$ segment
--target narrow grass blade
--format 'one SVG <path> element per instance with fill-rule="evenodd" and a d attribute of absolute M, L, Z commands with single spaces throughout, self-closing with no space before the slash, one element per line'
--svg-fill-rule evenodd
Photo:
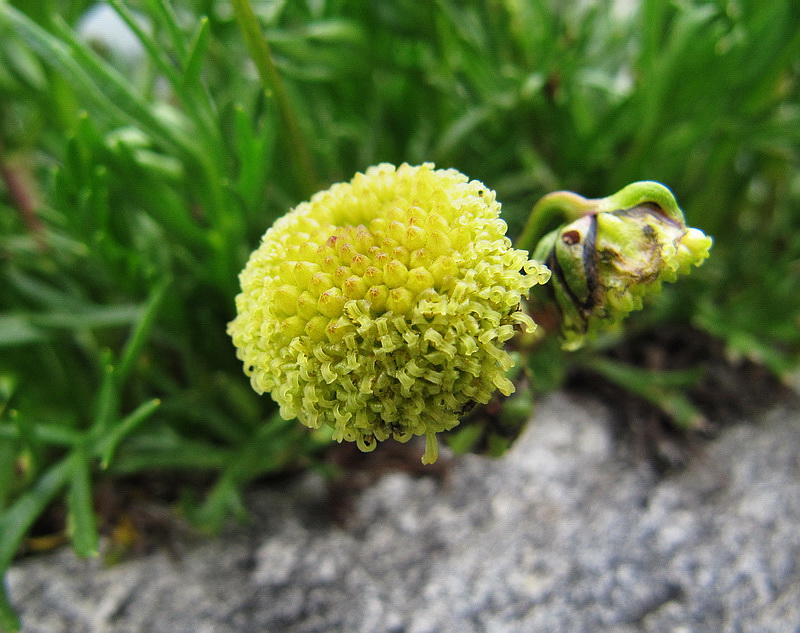
<path fill-rule="evenodd" d="M 58 493 L 66 484 L 69 479 L 72 463 L 69 456 L 53 466 L 38 479 L 34 486 L 17 499 L 15 503 L 6 510 L 0 513 L 0 576 L 4 576 L 11 563 L 20 543 L 33 523 Z M 3 633 L 19 631 L 20 627 L 19 619 L 9 600 L 4 580 L 0 585 L 0 629 Z"/>
<path fill-rule="evenodd" d="M 21 627 L 21 623 L 18 616 L 12 606 L 9 599 L 4 577 L 0 577 L 0 632 L 5 633 L 19 633 Z"/>
<path fill-rule="evenodd" d="M 142 349 L 149 337 L 170 283 L 169 279 L 163 279 L 155 285 L 136 325 L 122 352 L 116 371 L 117 384 L 121 386 L 127 379 Z"/>
<path fill-rule="evenodd" d="M 317 179 L 307 141 L 301 129 L 287 91 L 272 57 L 270 48 L 249 0 L 232 0 L 234 13 L 249 53 L 257 68 L 266 92 L 274 96 L 285 126 L 294 157 L 291 166 L 295 171 L 298 182 L 309 196 L 316 188 Z"/>
<path fill-rule="evenodd" d="M 274 139 L 277 121 L 274 117 L 266 116 L 260 126 L 256 126 L 252 119 L 252 114 L 248 112 L 241 106 L 236 106 L 234 110 L 234 136 L 238 153 L 241 158 L 238 175 L 235 184 L 234 193 L 242 198 L 248 215 L 258 210 L 263 213 L 260 207 L 267 182 L 266 174 L 270 174 L 274 145 Z"/>
<path fill-rule="evenodd" d="M 68 312 L 61 312 L 57 311 L 38 314 L 30 314 L 28 318 L 31 325 L 41 328 L 52 328 L 74 330 L 83 330 L 101 328 L 116 327 L 135 323 L 140 314 L 141 306 L 132 304 L 127 305 L 95 306 L 86 306 L 82 309 Z"/>
<path fill-rule="evenodd" d="M 173 46 L 182 60 L 185 60 L 187 55 L 187 47 L 186 38 L 180 25 L 176 14 L 171 4 L 165 0 L 146 0 L 152 12 L 158 15 L 170 34 L 170 38 Z"/>
<path fill-rule="evenodd" d="M 122 474 L 136 473 L 146 469 L 183 470 L 195 472 L 206 470 L 221 470 L 228 462 L 232 451 L 205 442 L 190 440 L 171 433 L 155 434 L 132 438 L 120 447 L 113 460 L 109 462 L 109 469 L 115 473 Z"/>
<path fill-rule="evenodd" d="M 217 482 L 202 504 L 189 513 L 192 523 L 204 532 L 213 533 L 221 529 L 225 520 L 232 516 L 242 520 L 247 516 L 247 511 L 241 496 L 240 485 L 231 475 L 224 474 Z"/>
<path fill-rule="evenodd" d="M 682 392 L 689 386 L 696 383 L 702 375 L 702 369 L 696 369 L 681 371 L 654 371 L 630 366 L 601 357 L 591 357 L 581 361 L 581 365 L 597 373 L 626 390 L 652 403 L 671 418 L 677 426 L 685 430 L 700 429 L 707 423 L 705 417 Z"/>
<path fill-rule="evenodd" d="M 0 314 L 0 348 L 5 347 L 19 346 L 43 341 L 47 338 L 47 334 L 40 329 L 33 326 L 28 315 L 16 313 L 9 314 Z"/>
<path fill-rule="evenodd" d="M 82 91 L 101 107 L 107 107 L 112 111 L 119 112 L 116 108 L 98 88 L 94 83 L 89 73 L 85 70 L 71 57 L 69 49 L 66 45 L 8 4 L 0 4 L 0 16 L 11 24 L 15 32 L 36 52 L 48 63 L 56 67 L 69 77 L 71 83 Z"/>
<path fill-rule="evenodd" d="M 182 81 L 185 86 L 189 86 L 197 84 L 200 78 L 200 74 L 210 40 L 210 30 L 209 21 L 206 16 L 201 16 L 197 29 L 191 41 L 185 62 Z"/>
<path fill-rule="evenodd" d="M 215 123 L 201 104 L 208 105 L 208 95 L 201 91 L 203 98 L 199 101 L 192 96 L 197 93 L 200 67 L 194 69 L 195 75 L 192 81 L 188 79 L 185 72 L 178 68 L 174 59 L 167 54 L 167 50 L 154 37 L 144 29 L 131 11 L 120 0 L 109 0 L 110 4 L 139 40 L 156 66 L 161 71 L 180 97 L 182 104 L 197 122 L 208 140 L 212 141 L 216 140 Z M 181 65 L 185 66 L 185 37 L 176 23 L 174 15 L 169 7 L 161 11 L 159 1 L 157 10 L 166 16 L 165 22 L 174 42 L 174 46 L 180 50 Z M 196 62 L 200 64 L 203 60 L 202 54 Z"/>
<path fill-rule="evenodd" d="M 72 463 L 70 457 L 66 457 L 51 467 L 38 479 L 34 485 L 17 499 L 0 517 L 0 572 L 8 568 L 17 550 L 22 539 L 32 524 L 67 483 L 71 475 Z"/>
<path fill-rule="evenodd" d="M 166 51 L 142 26 L 133 13 L 123 4 L 118 0 L 108 0 L 109 4 L 135 35 L 147 52 L 150 58 L 174 86 L 179 82 L 178 74 L 172 60 L 167 56 Z"/>
<path fill-rule="evenodd" d="M 8 281 L 13 287 L 27 298 L 43 308 L 58 309 L 62 310 L 66 309 L 70 310 L 80 308 L 82 304 L 78 298 L 43 281 L 34 275 L 12 266 L 6 273 Z"/>
<path fill-rule="evenodd" d="M 115 376 L 115 370 L 110 361 L 110 354 L 106 353 L 104 356 L 102 368 L 103 374 L 100 387 L 94 407 L 95 411 L 92 427 L 92 432 L 96 435 L 102 434 L 110 425 L 112 420 L 116 413 L 119 402 L 118 386 Z"/>
<path fill-rule="evenodd" d="M 75 552 L 81 557 L 93 557 L 98 555 L 98 547 L 99 539 L 96 516 L 93 505 L 89 459 L 86 450 L 82 447 L 75 450 L 70 458 L 72 466 L 68 499 L 68 527 Z"/>
<path fill-rule="evenodd" d="M 94 102 L 105 115 L 112 114 L 117 121 L 136 122 L 153 137 L 185 154 L 196 155 L 197 151 L 189 139 L 179 134 L 174 126 L 167 125 L 154 115 L 151 105 L 131 88 L 129 80 L 99 58 L 79 40 L 63 20 L 56 19 L 62 39 L 56 37 L 43 29 L 20 12 L 9 5 L 3 4 L 0 8 L 0 14 L 7 19 L 15 30 L 33 50 L 39 53 L 46 62 L 64 74 L 73 86 Z"/>
<path fill-rule="evenodd" d="M 144 403 L 138 407 L 130 414 L 115 424 L 105 437 L 100 440 L 99 447 L 102 468 L 107 469 L 120 442 L 143 422 L 154 413 L 160 404 L 160 400 L 154 399 Z"/>
<path fill-rule="evenodd" d="M 629 385 L 638 392 L 653 386 L 661 388 L 674 388 L 683 389 L 693 386 L 703 375 L 704 371 L 701 367 L 682 370 L 654 370 L 637 367 L 612 360 L 604 357 L 596 356 L 581 361 L 582 365 L 599 373 L 617 383 Z"/>
<path fill-rule="evenodd" d="M 179 132 L 176 126 L 166 124 L 155 115 L 152 106 L 139 94 L 132 89 L 130 81 L 102 60 L 90 49 L 83 44 L 66 24 L 61 23 L 60 34 L 69 46 L 69 51 L 72 59 L 89 73 L 98 89 L 115 108 L 121 110 L 125 115 L 143 127 L 154 139 L 168 144 L 179 152 L 197 157 L 199 151 L 189 138 Z"/>
<path fill-rule="evenodd" d="M 12 424 L 17 430 L 20 443 L 20 448 L 24 448 L 27 452 L 30 460 L 30 468 L 32 472 L 37 472 L 41 467 L 45 459 L 45 451 L 43 445 L 36 431 L 35 425 L 27 417 L 19 415 L 17 411 L 12 410 L 9 415 Z"/>
<path fill-rule="evenodd" d="M 276 412 L 270 419 L 257 429 L 249 441 L 242 443 L 237 451 L 231 455 L 225 468 L 218 481 L 205 501 L 194 513 L 192 519 L 198 523 L 203 530 L 214 531 L 220 529 L 225 518 L 231 514 L 240 517 L 246 516 L 241 497 L 241 490 L 244 485 L 255 478 L 264 474 L 277 471 L 286 466 L 301 452 L 298 436 L 290 430 L 297 427 L 293 420 L 285 420 Z"/>
<path fill-rule="evenodd" d="M 55 446 L 71 447 L 80 442 L 82 438 L 82 434 L 67 428 L 59 424 L 35 424 L 32 428 L 37 440 L 43 444 Z M 2 423 L 0 426 L 0 440 L 18 440 L 24 436 L 18 424 Z"/>
<path fill-rule="evenodd" d="M 10 438 L 0 438 L 0 514 L 10 501 L 16 466 L 16 458 L 18 446 L 16 442 Z"/>

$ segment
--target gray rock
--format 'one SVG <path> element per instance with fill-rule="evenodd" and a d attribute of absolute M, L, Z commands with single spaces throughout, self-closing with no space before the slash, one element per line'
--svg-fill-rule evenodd
<path fill-rule="evenodd" d="M 541 401 L 532 425 L 506 457 L 494 460 L 471 456 L 459 459 L 446 482 L 397 474 L 385 476 L 359 497 L 347 528 L 335 527 L 324 518 L 325 486 L 311 473 L 283 487 L 257 491 L 252 498 L 252 521 L 217 538 L 190 542 L 177 560 L 162 552 L 107 569 L 97 561 L 78 561 L 68 550 L 20 562 L 9 574 L 10 592 L 22 611 L 27 633 L 172 633 L 285 632 L 401 633 L 632 632 L 800 633 L 800 411 L 780 406 L 753 424 L 732 425 L 680 474 L 660 480 L 622 456 L 612 440 L 609 411 L 597 403 L 558 394 Z"/>

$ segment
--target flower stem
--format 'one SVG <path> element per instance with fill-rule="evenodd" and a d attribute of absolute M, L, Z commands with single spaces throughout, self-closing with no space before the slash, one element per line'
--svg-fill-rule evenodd
<path fill-rule="evenodd" d="M 590 200 L 570 191 L 558 191 L 546 195 L 534 205 L 524 228 L 517 240 L 515 248 L 532 251 L 538 242 L 545 234 L 563 224 L 567 224 L 583 216 L 595 211 L 594 201 Z"/>
<path fill-rule="evenodd" d="M 309 149 L 292 106 L 284 84 L 273 59 L 268 42 L 264 35 L 253 9 L 250 0 L 231 0 L 237 22 L 242 33 L 247 49 L 256 66 L 265 91 L 274 96 L 295 158 L 292 162 L 297 180 L 303 189 L 303 194 L 309 195 L 317 189 L 317 180 Z"/>

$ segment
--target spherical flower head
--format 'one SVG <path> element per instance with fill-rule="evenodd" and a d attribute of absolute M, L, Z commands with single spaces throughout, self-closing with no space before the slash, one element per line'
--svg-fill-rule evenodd
<path fill-rule="evenodd" d="M 553 272 L 552 290 L 562 317 L 562 331 L 565 349 L 574 349 L 581 346 L 586 339 L 617 327 L 631 311 L 642 309 L 645 297 L 661 292 L 662 282 L 674 282 L 679 275 L 688 274 L 694 266 L 700 266 L 708 256 L 713 240 L 701 231 L 687 226 L 682 213 L 668 190 L 657 183 L 646 182 L 632 185 L 611 197 L 597 201 L 593 211 L 543 237 L 533 256 L 548 263 Z M 655 201 L 648 201 L 648 193 Z"/>
<path fill-rule="evenodd" d="M 458 425 L 459 415 L 474 403 L 486 403 L 496 389 L 508 396 L 515 388 L 505 375 L 514 363 L 503 347 L 519 328 L 534 329 L 534 323 L 519 307 L 532 286 L 548 281 L 547 267 L 528 259 L 528 252 L 512 249 L 494 192 L 454 170 L 436 170 L 430 163 L 418 166 L 381 164 L 315 195 L 285 215 L 268 230 L 240 276 L 242 292 L 236 298 L 237 317 L 227 327 L 255 391 L 273 395 L 285 419 L 297 418 L 308 427 L 332 426 L 334 439 L 353 441 L 366 452 L 390 437 L 404 442 L 417 435 L 426 435 L 425 464 L 435 461 L 438 452 L 436 434 Z"/>

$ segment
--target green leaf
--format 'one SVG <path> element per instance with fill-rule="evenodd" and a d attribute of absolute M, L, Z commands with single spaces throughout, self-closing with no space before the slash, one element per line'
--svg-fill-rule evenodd
<path fill-rule="evenodd" d="M 91 487 L 91 479 L 88 454 L 83 447 L 77 447 L 71 457 L 71 474 L 68 498 L 68 526 L 74 551 L 81 557 L 93 557 L 98 555 L 98 547 L 99 539 L 96 516 L 94 511 Z"/>
<path fill-rule="evenodd" d="M 176 68 L 166 49 L 158 43 L 152 35 L 150 35 L 137 18 L 127 7 L 118 0 L 108 0 L 109 4 L 136 36 L 146 50 L 151 60 L 156 63 L 158 67 L 173 85 L 179 84 L 179 80 Z"/>
<path fill-rule="evenodd" d="M 491 107 L 487 106 L 478 106 L 467 110 L 459 117 L 454 120 L 443 132 L 438 143 L 435 153 L 438 156 L 449 156 L 458 147 L 462 144 L 467 136 L 471 134 L 479 126 L 484 124 L 490 117 L 493 113 Z"/>
<path fill-rule="evenodd" d="M 204 441 L 187 439 L 168 429 L 132 437 L 121 445 L 109 464 L 109 471 L 119 474 L 127 474 L 139 472 L 146 469 L 185 470 L 196 472 L 204 470 L 220 470 L 229 462 L 231 449 L 213 445 Z"/>
<path fill-rule="evenodd" d="M 17 346 L 41 342 L 47 338 L 47 334 L 40 329 L 32 325 L 29 315 L 21 314 L 0 314 L 0 347 L 10 346 Z"/>
<path fill-rule="evenodd" d="M 11 497 L 15 476 L 15 471 L 17 466 L 16 459 L 18 447 L 16 442 L 8 438 L 0 438 L 0 514 L 5 509 Z"/>
<path fill-rule="evenodd" d="M 190 53 L 197 56 L 190 61 L 195 66 L 191 69 L 192 75 L 187 72 L 189 63 L 186 39 L 172 7 L 162 0 L 149 0 L 151 10 L 158 15 L 166 27 L 172 41 L 173 49 L 167 49 L 143 28 L 132 12 L 118 0 L 110 0 L 110 4 L 131 29 L 147 51 L 149 56 L 165 76 L 180 97 L 181 101 L 202 132 L 207 147 L 215 147 L 219 142 L 218 130 L 211 111 L 209 95 L 201 88 L 200 71 L 204 52 L 203 47 L 208 45 L 208 28 L 205 29 L 205 41 L 198 39 L 192 42 L 192 46 L 198 46 Z M 176 65 L 176 60 L 168 53 L 172 50 L 177 51 L 180 62 L 184 67 L 183 73 Z M 201 23 L 197 36 L 201 38 L 203 32 Z"/>
<path fill-rule="evenodd" d="M 236 147 L 240 156 L 239 171 L 234 190 L 244 201 L 245 209 L 248 214 L 258 211 L 263 204 L 263 196 L 268 183 L 267 175 L 270 171 L 274 147 L 274 140 L 276 124 L 274 117 L 266 116 L 259 129 L 252 120 L 252 114 L 248 112 L 241 106 L 236 106 L 233 113 Z"/>
<path fill-rule="evenodd" d="M 33 56 L 29 50 L 21 46 L 16 38 L 4 38 L 0 44 L 0 57 L 7 65 L 6 70 L 25 84 L 37 90 L 46 89 L 46 78 L 40 62 Z"/>
<path fill-rule="evenodd" d="M 101 465 L 104 469 L 108 467 L 120 442 L 143 422 L 153 414 L 160 404 L 160 400 L 154 399 L 140 405 L 131 413 L 114 425 L 106 435 L 99 440 L 98 445 L 101 461 Z"/>
<path fill-rule="evenodd" d="M 686 388 L 695 384 L 703 375 L 703 369 L 665 371 L 649 370 L 631 366 L 606 358 L 596 356 L 583 359 L 580 364 L 634 394 L 652 403 L 672 419 L 677 426 L 686 430 L 700 429 L 706 424 L 705 417 L 690 401 L 683 393 Z"/>
<path fill-rule="evenodd" d="M 170 2 L 163 0 L 146 0 L 151 11 L 159 17 L 161 21 L 166 27 L 171 39 L 172 46 L 182 60 L 185 60 L 187 55 L 187 47 L 186 38 L 178 21 L 178 17 Z"/>
<path fill-rule="evenodd" d="M 69 480 L 72 463 L 68 456 L 48 469 L 29 490 L 24 493 L 7 509 L 0 513 L 0 576 L 4 576 L 25 535 L 34 522 Z M 9 601 L 4 579 L 0 586 L 0 631 L 17 631 L 20 627 L 19 619 Z"/>
<path fill-rule="evenodd" d="M 317 189 L 317 177 L 305 134 L 300 126 L 296 112 L 282 78 L 275 64 L 267 41 L 249 0 L 232 0 L 232 6 L 247 49 L 258 70 L 265 92 L 274 95 L 293 154 L 288 166 L 294 170 L 298 182 L 308 195 Z"/>
<path fill-rule="evenodd" d="M 129 376 L 135 362 L 141 352 L 149 337 L 170 284 L 169 279 L 164 278 L 154 286 L 137 322 L 135 327 L 122 352 L 119 363 L 116 368 L 116 379 L 119 386 L 123 385 Z"/>
<path fill-rule="evenodd" d="M 462 455 L 474 450 L 483 436 L 483 428 L 478 424 L 472 424 L 470 425 L 461 425 L 446 435 L 446 441 L 451 450 L 457 455 Z"/>
<path fill-rule="evenodd" d="M 231 476 L 222 475 L 201 505 L 189 511 L 189 517 L 193 524 L 203 531 L 210 533 L 218 532 L 222 528 L 224 521 L 232 515 L 242 521 L 248 514 L 241 495 L 240 484 Z"/>
<path fill-rule="evenodd" d="M 0 630 L 4 633 L 18 633 L 22 625 L 16 612 L 9 601 L 4 578 L 0 578 Z"/>
<path fill-rule="evenodd" d="M 30 419 L 26 416 L 20 416 L 18 411 L 12 410 L 9 416 L 12 423 L 17 429 L 21 447 L 28 455 L 30 462 L 30 468 L 33 472 L 37 472 L 43 468 L 46 464 L 43 444 L 38 436 L 34 425 Z"/>
<path fill-rule="evenodd" d="M 157 117 L 152 106 L 131 88 L 130 81 L 101 59 L 82 42 L 60 18 L 56 17 L 55 22 L 58 26 L 62 40 L 46 31 L 10 5 L 4 4 L 0 6 L 0 16 L 6 19 L 34 51 L 38 52 L 44 61 L 58 70 L 81 92 L 98 106 L 99 111 L 119 122 L 134 122 L 140 125 L 153 137 L 184 154 L 196 156 L 199 152 L 189 138 Z"/>
<path fill-rule="evenodd" d="M 356 24 L 349 20 L 337 19 L 328 19 L 309 23 L 303 26 L 299 35 L 303 38 L 328 43 L 347 43 L 360 46 L 365 44 L 364 31 Z"/>
<path fill-rule="evenodd" d="M 85 306 L 78 310 L 67 312 L 54 312 L 31 314 L 26 316 L 31 324 L 40 328 L 52 329 L 85 330 L 123 326 L 135 323 L 141 314 L 141 306 L 134 304 L 124 305 L 92 306 Z"/>
<path fill-rule="evenodd" d="M 54 446 L 69 447 L 76 445 L 83 439 L 83 434 L 68 428 L 65 428 L 63 424 L 55 423 L 51 424 L 31 424 L 32 433 L 35 437 L 37 441 L 43 444 Z M 0 440 L 12 440 L 16 441 L 25 437 L 25 433 L 21 429 L 25 426 L 19 423 L 19 416 L 16 416 L 17 423 L 0 423 Z"/>
<path fill-rule="evenodd" d="M 294 460 L 300 451 L 305 434 L 298 430 L 298 425 L 292 420 L 284 420 L 277 411 L 271 418 L 255 430 L 251 437 L 240 445 L 236 451 L 231 453 L 221 476 L 204 503 L 193 513 L 193 517 L 204 530 L 217 531 L 229 512 L 241 516 L 244 510 L 241 499 L 241 488 L 256 477 L 279 470 Z"/>
<path fill-rule="evenodd" d="M 32 524 L 68 482 L 72 471 L 72 459 L 68 456 L 52 466 L 39 477 L 31 488 L 24 493 L 6 510 L 0 516 L 0 571 L 8 568 L 23 538 Z"/>
<path fill-rule="evenodd" d="M 3 633 L 19 633 L 21 627 L 21 623 L 17 614 L 10 602 L 5 582 L 4 576 L 0 578 L 0 631 Z"/>
<path fill-rule="evenodd" d="M 115 369 L 111 363 L 111 353 L 107 351 L 103 354 L 102 371 L 102 377 L 101 382 L 94 405 L 94 417 L 92 425 L 92 431 L 95 435 L 103 433 L 110 425 L 112 420 L 116 414 L 118 409 L 120 400 L 119 385 L 115 375 Z"/>
<path fill-rule="evenodd" d="M 190 43 L 184 66 L 183 81 L 184 86 L 190 86 L 199 83 L 202 67 L 208 48 L 210 40 L 210 24 L 207 16 L 202 16 L 199 21 L 196 31 Z"/>

